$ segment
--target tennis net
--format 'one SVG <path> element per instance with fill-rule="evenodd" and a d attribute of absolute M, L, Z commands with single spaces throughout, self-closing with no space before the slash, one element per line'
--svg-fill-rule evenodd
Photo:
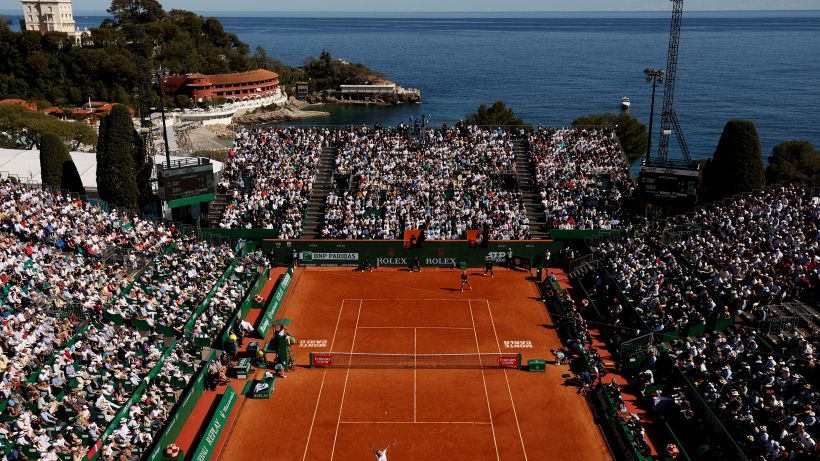
<path fill-rule="evenodd" d="M 311 367 L 328 368 L 363 368 L 367 369 L 384 368 L 406 368 L 455 369 L 502 368 L 519 368 L 521 364 L 521 355 L 517 353 L 484 353 L 462 354 L 398 354 L 330 352 L 318 353 L 310 353 Z"/>

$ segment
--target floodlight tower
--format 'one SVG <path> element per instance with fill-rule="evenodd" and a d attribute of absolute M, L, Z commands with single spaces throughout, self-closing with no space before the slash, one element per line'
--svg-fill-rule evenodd
<path fill-rule="evenodd" d="M 647 219 L 656 219 L 682 212 L 691 211 L 696 203 L 699 178 L 699 166 L 693 163 L 679 122 L 673 107 L 683 11 L 683 0 L 672 0 L 673 10 L 669 41 L 667 66 L 665 74 L 655 69 L 646 69 L 647 80 L 651 79 L 653 86 L 662 75 L 665 85 L 661 121 L 661 128 L 659 146 L 656 156 L 652 157 L 649 150 L 639 175 L 638 194 L 643 202 Z M 682 160 L 668 160 L 669 140 L 673 130 L 680 148 Z"/>
<path fill-rule="evenodd" d="M 669 141 L 670 136 L 674 130 L 683 158 L 687 164 L 691 164 L 691 157 L 678 120 L 673 107 L 681 30 L 681 26 L 683 14 L 683 0 L 671 0 L 673 4 L 673 13 L 670 31 L 667 66 L 665 77 L 665 87 L 662 114 L 660 140 L 657 155 L 658 163 L 665 163 L 668 157 Z"/>

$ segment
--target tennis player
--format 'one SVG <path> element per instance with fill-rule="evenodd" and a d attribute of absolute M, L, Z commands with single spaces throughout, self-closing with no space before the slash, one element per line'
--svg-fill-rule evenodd
<path fill-rule="evenodd" d="M 462 270 L 461 279 L 461 292 L 465 291 L 464 290 L 465 285 L 467 285 L 471 291 L 472 287 L 468 279 L 467 269 Z"/>
<path fill-rule="evenodd" d="M 494 277 L 493 267 L 494 265 L 492 260 L 487 260 L 485 263 L 485 270 L 483 275 L 486 277 L 488 273 L 490 274 L 491 278 L 495 278 Z"/>
<path fill-rule="evenodd" d="M 387 450 L 395 445 L 395 440 L 394 442 L 383 449 L 381 450 L 373 450 L 374 455 L 375 453 L 376 459 L 378 461 L 388 461 L 387 456 Z M 372 445 L 371 448 L 372 450 Z"/>
<path fill-rule="evenodd" d="M 387 453 L 388 447 L 386 447 L 382 450 L 375 450 L 374 452 L 376 456 L 377 461 L 388 461 L 387 457 Z"/>

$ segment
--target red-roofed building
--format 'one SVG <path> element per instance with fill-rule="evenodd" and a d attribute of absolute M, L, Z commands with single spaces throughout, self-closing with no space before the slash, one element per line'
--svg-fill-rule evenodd
<path fill-rule="evenodd" d="M 32 102 L 28 102 L 21 99 L 4 99 L 0 100 L 0 104 L 12 104 L 21 106 L 33 111 L 37 111 L 38 107 L 36 103 Z"/>
<path fill-rule="evenodd" d="M 206 75 L 195 73 L 178 76 L 169 76 L 162 86 L 163 94 L 167 96 L 185 95 L 199 102 L 208 99 L 222 98 L 230 102 L 251 100 L 276 95 L 280 92 L 278 74 L 264 69 L 258 69 L 251 71 L 226 74 Z"/>
<path fill-rule="evenodd" d="M 96 126 L 99 119 L 108 114 L 116 103 L 111 103 L 95 101 L 87 103 L 80 108 L 71 108 L 65 109 L 57 107 L 46 108 L 42 112 L 64 120 L 72 119 L 84 121 L 91 125 Z M 129 107 L 129 112 L 133 116 L 135 112 L 134 108 Z"/>

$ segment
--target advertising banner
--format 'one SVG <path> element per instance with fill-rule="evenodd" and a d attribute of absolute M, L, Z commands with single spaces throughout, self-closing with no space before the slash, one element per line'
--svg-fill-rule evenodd
<path fill-rule="evenodd" d="M 265 337 L 271 326 L 284 297 L 292 280 L 293 274 L 293 268 L 289 268 L 281 280 L 275 291 L 272 299 L 264 313 L 257 329 L 257 333 L 263 338 Z"/>

